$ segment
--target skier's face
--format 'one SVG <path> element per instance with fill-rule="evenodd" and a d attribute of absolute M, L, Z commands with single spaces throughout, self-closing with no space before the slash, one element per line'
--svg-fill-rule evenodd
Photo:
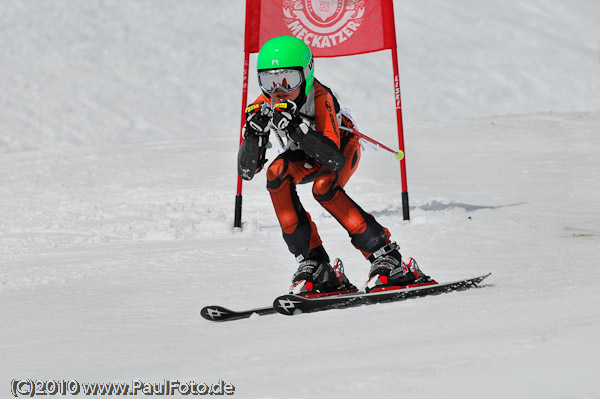
<path fill-rule="evenodd" d="M 290 92 L 286 92 L 280 88 L 277 88 L 271 95 L 272 102 L 275 103 L 279 101 L 283 101 L 288 100 L 295 101 L 298 97 L 300 93 L 301 87 L 299 87 L 294 90 Z"/>

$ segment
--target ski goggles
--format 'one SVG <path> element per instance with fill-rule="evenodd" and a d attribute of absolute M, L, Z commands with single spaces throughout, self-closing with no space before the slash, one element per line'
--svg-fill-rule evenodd
<path fill-rule="evenodd" d="M 303 81 L 302 73 L 298 70 L 290 69 L 277 69 L 273 70 L 267 70 L 258 72 L 259 85 L 264 92 L 271 95 L 275 90 L 279 88 L 288 93 L 300 87 Z"/>

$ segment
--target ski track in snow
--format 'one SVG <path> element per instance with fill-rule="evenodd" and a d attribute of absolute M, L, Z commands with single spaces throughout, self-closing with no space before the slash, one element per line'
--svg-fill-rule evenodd
<path fill-rule="evenodd" d="M 390 155 L 364 150 L 359 169 L 346 187 L 347 193 L 391 231 L 406 257 L 414 256 L 424 271 L 442 282 L 492 272 L 482 289 L 392 303 L 289 317 L 274 315 L 220 324 L 201 320 L 198 310 L 209 303 L 240 309 L 267 305 L 287 288 L 296 264 L 285 247 L 265 186 L 265 173 L 244 184 L 244 230 L 232 233 L 243 31 L 243 2 L 206 4 L 129 1 L 56 1 L 42 5 L 32 1 L 7 0 L 0 11 L 0 271 L 0 391 L 8 392 L 13 378 L 160 382 L 166 378 L 211 383 L 223 379 L 236 387 L 235 396 L 246 398 L 460 397 L 465 398 L 600 398 L 599 302 L 600 220 L 600 95 L 600 9 L 594 1 L 535 1 L 521 4 L 492 1 L 395 3 L 404 109 L 411 222 L 402 221 L 398 166 Z M 393 96 L 388 53 L 317 60 L 317 76 L 348 101 L 361 129 L 386 143 L 395 143 L 393 111 Z M 369 265 L 351 245 L 345 231 L 312 199 L 309 187 L 299 187 L 299 196 L 314 219 L 330 256 L 343 258 L 349 278 L 358 286 L 366 281 Z M 250 80 L 250 93 L 257 93 L 256 82 Z"/>

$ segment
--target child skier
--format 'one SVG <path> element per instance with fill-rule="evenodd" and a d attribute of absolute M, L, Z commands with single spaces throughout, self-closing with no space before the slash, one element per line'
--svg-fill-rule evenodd
<path fill-rule="evenodd" d="M 238 153 L 238 174 L 247 181 L 263 168 L 269 136 L 272 128 L 281 145 L 286 138 L 285 150 L 267 168 L 267 187 L 288 248 L 300 264 L 293 276 L 290 293 L 301 295 L 357 290 L 346 278 L 342 267 L 332 267 L 314 223 L 303 207 L 296 192 L 296 185 L 312 182 L 313 197 L 347 230 L 353 244 L 372 263 L 365 289 L 371 291 L 393 286 L 404 286 L 433 280 L 421 272 L 412 258 L 408 265 L 403 262 L 398 245 L 390 240 L 390 233 L 349 197 L 343 188 L 357 168 L 360 157 L 359 137 L 352 133 L 354 125 L 348 115 L 341 115 L 338 101 L 331 91 L 314 77 L 314 61 L 311 50 L 302 40 L 289 36 L 279 36 L 268 41 L 262 46 L 257 59 L 257 75 L 262 94 L 247 108 L 244 138 Z"/>

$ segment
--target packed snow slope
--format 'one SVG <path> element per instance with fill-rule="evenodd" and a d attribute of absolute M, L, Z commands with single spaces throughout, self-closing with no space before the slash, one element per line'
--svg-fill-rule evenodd
<path fill-rule="evenodd" d="M 166 379 L 212 383 L 221 379 L 235 386 L 235 396 L 243 398 L 437 398 L 600 398 L 600 311 L 600 180 L 600 3 L 594 0 L 532 0 L 527 2 L 486 0 L 395 2 L 411 213 L 411 223 L 402 222 L 398 164 L 390 154 L 366 149 L 346 192 L 392 232 L 406 257 L 415 256 L 423 270 L 441 282 L 493 272 L 483 289 L 400 302 L 290 317 L 275 315 L 222 324 L 210 323 L 198 317 L 200 308 L 211 303 L 239 309 L 267 305 L 287 288 L 296 263 L 285 247 L 265 186 L 264 172 L 244 186 L 244 230 L 232 234 L 241 87 L 244 2 L 65 0 L 4 0 L 0 12 L 0 392 L 9 397 L 12 379 L 75 380 L 82 382 L 161 382 Z M 351 108 L 361 130 L 395 147 L 395 117 L 389 52 L 357 56 L 316 60 L 317 77 L 335 89 L 344 104 Z M 351 245 L 345 231 L 311 197 L 309 187 L 299 187 L 300 197 L 316 222 L 330 256 L 343 258 L 349 278 L 359 286 L 366 280 L 369 265 Z M 255 80 L 250 79 L 251 98 L 258 92 Z"/>

